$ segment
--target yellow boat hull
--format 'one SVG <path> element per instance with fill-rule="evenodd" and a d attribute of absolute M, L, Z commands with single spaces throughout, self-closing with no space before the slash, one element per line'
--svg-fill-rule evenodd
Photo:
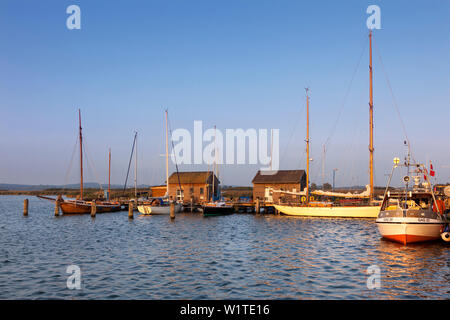
<path fill-rule="evenodd" d="M 316 207 L 298 206 L 278 205 L 274 205 L 275 209 L 276 209 L 283 214 L 293 216 L 325 217 L 332 217 L 355 218 L 377 218 L 380 211 L 380 206 L 359 206 L 337 207 Z"/>

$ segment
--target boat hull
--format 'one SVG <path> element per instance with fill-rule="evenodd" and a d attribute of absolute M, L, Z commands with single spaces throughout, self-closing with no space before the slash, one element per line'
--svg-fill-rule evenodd
<path fill-rule="evenodd" d="M 377 218 L 380 211 L 380 206 L 356 206 L 352 207 L 348 206 L 338 207 L 316 207 L 298 206 L 278 205 L 274 205 L 275 209 L 283 214 L 293 216 L 325 217 L 331 217 L 354 218 Z"/>
<path fill-rule="evenodd" d="M 234 208 L 231 206 L 216 207 L 214 206 L 203 206 L 202 208 L 204 217 L 205 216 L 214 216 L 225 215 L 229 215 L 234 213 Z"/>
<path fill-rule="evenodd" d="M 432 221 L 430 218 L 428 222 L 421 222 L 413 218 L 398 218 L 388 222 L 383 219 L 377 219 L 377 223 L 378 229 L 382 237 L 386 239 L 404 244 L 420 242 L 432 241 L 440 239 L 444 224 L 444 222 L 437 220 Z"/>
<path fill-rule="evenodd" d="M 91 213 L 92 208 L 92 204 L 87 202 L 77 202 L 65 201 L 60 203 L 60 207 L 63 214 L 87 214 Z M 116 205 L 114 204 L 105 204 L 97 203 L 96 206 L 96 213 L 103 213 L 120 211 L 122 207 L 118 204 Z"/>
<path fill-rule="evenodd" d="M 169 215 L 170 213 L 170 205 L 162 206 L 144 205 L 146 204 L 138 206 L 138 210 L 141 214 L 146 215 Z M 182 209 L 182 205 L 177 203 L 176 205 L 175 203 L 175 213 L 179 213 Z"/>

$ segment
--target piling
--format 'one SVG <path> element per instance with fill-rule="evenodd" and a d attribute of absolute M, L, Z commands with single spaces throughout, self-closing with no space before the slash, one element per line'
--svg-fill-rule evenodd
<path fill-rule="evenodd" d="M 170 217 L 171 219 L 175 219 L 175 204 L 176 203 L 172 202 L 170 204 Z"/>
<path fill-rule="evenodd" d="M 128 217 L 129 219 L 133 219 L 134 218 L 133 215 L 133 202 L 130 201 L 128 205 Z"/>
<path fill-rule="evenodd" d="M 55 216 L 59 216 L 60 203 L 58 199 L 55 201 L 55 205 L 54 214 Z"/>
<path fill-rule="evenodd" d="M 192 213 L 194 211 L 193 206 L 193 198 L 191 198 L 190 203 L 190 212 Z"/>
<path fill-rule="evenodd" d="M 91 206 L 91 217 L 95 218 L 96 214 L 96 201 L 94 201 L 96 200 L 92 201 Z"/>
<path fill-rule="evenodd" d="M 257 197 L 255 207 L 255 211 L 258 215 L 260 212 L 260 201 Z"/>
<path fill-rule="evenodd" d="M 28 207 L 29 201 L 28 199 L 24 199 L 23 208 L 23 214 L 24 216 L 28 216 Z"/>

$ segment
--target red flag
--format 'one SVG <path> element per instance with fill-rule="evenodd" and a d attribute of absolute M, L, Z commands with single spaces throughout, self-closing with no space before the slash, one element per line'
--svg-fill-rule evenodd
<path fill-rule="evenodd" d="M 434 172 L 433 167 L 431 161 L 430 162 L 430 176 L 435 176 L 435 170 Z"/>

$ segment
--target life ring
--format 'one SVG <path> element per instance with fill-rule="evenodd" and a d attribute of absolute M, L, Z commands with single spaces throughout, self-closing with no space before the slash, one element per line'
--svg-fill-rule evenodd
<path fill-rule="evenodd" d="M 310 196 L 309 201 L 314 201 L 314 197 L 312 196 Z"/>
<path fill-rule="evenodd" d="M 302 202 L 305 202 L 306 200 L 306 196 L 302 196 L 301 199 Z"/>
<path fill-rule="evenodd" d="M 443 232 L 442 234 L 441 232 L 441 237 L 444 241 L 449 242 L 450 242 L 450 232 Z"/>

